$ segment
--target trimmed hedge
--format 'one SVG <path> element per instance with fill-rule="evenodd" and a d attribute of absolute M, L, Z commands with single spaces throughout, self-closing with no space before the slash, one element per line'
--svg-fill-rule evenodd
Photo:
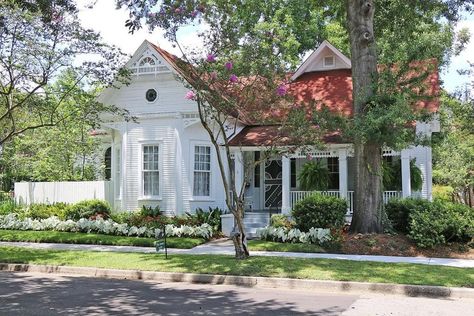
<path fill-rule="evenodd" d="M 409 216 L 412 211 L 417 210 L 430 209 L 432 206 L 432 202 L 424 199 L 407 198 L 405 199 L 392 199 L 386 204 L 385 209 L 387 216 L 391 222 L 394 229 L 400 232 L 407 233 L 409 232 Z"/>
<path fill-rule="evenodd" d="M 296 204 L 292 212 L 293 219 L 295 220 L 297 228 L 304 232 L 308 232 L 312 227 L 323 228 L 339 228 L 344 225 L 345 215 L 347 211 L 347 204 L 345 200 L 336 197 L 324 195 L 316 193 L 304 199 Z"/>
<path fill-rule="evenodd" d="M 401 232 L 408 233 L 408 236 L 420 247 L 425 248 L 429 248 L 449 242 L 470 242 L 474 236 L 474 209 L 462 204 L 455 203 L 439 200 L 432 202 L 427 200 L 410 198 L 408 199 L 392 200 L 386 205 L 387 214 L 395 229 Z"/>

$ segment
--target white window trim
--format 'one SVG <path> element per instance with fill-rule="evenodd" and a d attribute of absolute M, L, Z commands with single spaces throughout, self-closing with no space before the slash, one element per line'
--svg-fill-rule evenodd
<path fill-rule="evenodd" d="M 333 55 L 327 55 L 323 56 L 323 67 L 326 68 L 335 68 L 336 64 L 335 56 Z M 326 62 L 326 58 L 330 58 L 329 57 L 331 58 L 333 62 L 332 65 L 327 65 Z"/>
<path fill-rule="evenodd" d="M 191 193 L 191 197 L 192 195 L 191 201 L 197 202 L 201 201 L 212 202 L 216 200 L 214 196 L 215 192 L 214 185 L 214 174 L 213 170 L 217 167 L 215 162 L 217 158 L 213 147 L 211 143 L 203 141 L 190 141 L 190 154 L 191 152 L 190 159 L 190 175 L 191 183 L 190 181 Z M 197 146 L 205 146 L 210 147 L 210 171 L 209 196 L 194 196 L 194 176 L 195 168 L 194 170 L 195 148 Z"/>
<path fill-rule="evenodd" d="M 163 161 L 163 142 L 155 140 L 151 141 L 139 140 L 140 144 L 139 159 L 138 158 L 139 164 L 139 195 L 138 200 L 142 201 L 146 200 L 150 200 L 154 201 L 158 200 L 162 200 L 163 175 L 162 165 Z M 159 146 L 159 163 L 158 161 L 159 167 L 158 171 L 159 173 L 159 195 L 144 195 L 144 182 L 143 171 L 144 173 L 143 166 L 143 158 L 144 146 Z"/>

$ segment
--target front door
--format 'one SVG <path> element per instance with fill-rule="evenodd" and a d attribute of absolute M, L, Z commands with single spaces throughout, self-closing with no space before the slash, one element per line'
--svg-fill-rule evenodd
<path fill-rule="evenodd" d="M 280 209 L 282 204 L 282 163 L 281 159 L 273 159 L 265 161 L 264 189 L 265 189 L 264 197 L 265 205 L 264 203 L 265 209 Z"/>

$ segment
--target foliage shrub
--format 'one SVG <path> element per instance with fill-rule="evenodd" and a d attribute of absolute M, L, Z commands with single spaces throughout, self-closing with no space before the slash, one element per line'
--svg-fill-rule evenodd
<path fill-rule="evenodd" d="M 441 200 L 450 202 L 453 201 L 454 188 L 450 186 L 436 185 L 434 185 L 432 190 L 433 198 L 437 200 Z"/>
<path fill-rule="evenodd" d="M 391 199 L 385 206 L 385 210 L 388 217 L 394 229 L 400 232 L 405 233 L 409 233 L 409 220 L 410 212 L 417 209 L 424 210 L 428 210 L 432 207 L 432 203 L 430 201 L 423 199 L 408 198 L 404 199 Z"/>
<path fill-rule="evenodd" d="M 154 207 L 150 206 L 143 205 L 141 209 L 141 215 L 145 217 L 149 216 L 152 217 L 162 216 L 162 211 L 160 210 L 160 206 L 158 205 Z"/>
<path fill-rule="evenodd" d="M 296 223 L 292 220 L 289 219 L 288 216 L 281 214 L 273 214 L 270 220 L 270 226 L 276 228 L 278 228 L 283 227 L 281 228 L 291 229 L 295 227 Z"/>
<path fill-rule="evenodd" d="M 4 200 L 0 202 L 0 215 L 5 215 L 16 212 L 18 209 L 18 207 L 13 199 L 7 199 L 9 200 Z"/>
<path fill-rule="evenodd" d="M 346 212 L 347 210 L 347 205 L 345 200 L 336 197 L 319 194 L 314 194 L 297 203 L 292 211 L 292 215 L 298 228 L 302 231 L 308 231 L 312 228 L 338 228 L 343 226 Z"/>
<path fill-rule="evenodd" d="M 60 219 L 65 219 L 67 210 L 68 209 L 68 205 L 64 203 L 55 203 L 53 204 L 32 204 L 27 207 L 24 215 L 31 218 L 36 219 L 45 219 L 54 216 L 58 217 Z"/>
<path fill-rule="evenodd" d="M 66 211 L 65 218 L 73 220 L 78 220 L 81 218 L 85 218 L 87 219 L 93 216 L 99 215 L 104 218 L 108 218 L 111 212 L 111 208 L 108 202 L 102 200 L 94 199 L 92 200 L 85 200 L 77 203 L 69 207 Z"/>
<path fill-rule="evenodd" d="M 408 198 L 410 199 L 394 200 L 390 201 L 386 207 L 387 213 L 395 228 L 402 232 L 408 232 L 408 236 L 420 247 L 425 248 L 429 248 L 449 242 L 470 242 L 474 236 L 474 210 L 466 205 L 438 200 L 431 202 L 427 200 Z"/>
<path fill-rule="evenodd" d="M 196 225 L 208 224 L 212 227 L 215 232 L 222 231 L 221 215 L 225 212 L 218 207 L 214 208 L 209 207 L 208 211 L 206 211 L 201 208 L 197 208 L 193 214 L 189 213 L 185 213 L 188 218 L 196 223 Z"/>
<path fill-rule="evenodd" d="M 415 241 L 419 247 L 429 248 L 449 242 L 470 242 L 474 236 L 474 209 L 465 205 L 437 200 L 432 203 L 432 207 L 427 210 L 415 209 L 410 214 L 410 228 L 409 237 Z"/>

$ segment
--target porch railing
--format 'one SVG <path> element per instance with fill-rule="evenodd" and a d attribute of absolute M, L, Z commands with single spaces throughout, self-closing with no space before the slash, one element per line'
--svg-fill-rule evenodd
<path fill-rule="evenodd" d="M 327 191 L 291 191 L 290 200 L 290 205 L 292 209 L 296 203 L 311 195 L 315 193 L 332 196 L 338 197 L 340 196 L 340 192 L 336 190 L 331 190 Z M 402 198 L 402 192 L 398 191 L 383 191 L 383 201 L 385 205 L 390 200 L 394 198 Z M 348 191 L 347 196 L 348 210 L 347 215 L 352 215 L 354 208 L 354 191 Z"/>

